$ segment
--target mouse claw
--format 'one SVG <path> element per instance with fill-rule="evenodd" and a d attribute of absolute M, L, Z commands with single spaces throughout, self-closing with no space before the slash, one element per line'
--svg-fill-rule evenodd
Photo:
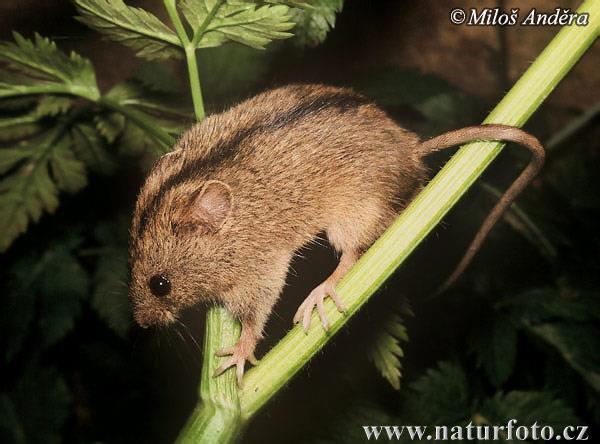
<path fill-rule="evenodd" d="M 254 367 L 255 366 L 259 364 L 259 360 L 255 357 L 254 352 L 247 357 L 247 361 L 251 363 Z"/>
<path fill-rule="evenodd" d="M 249 345 L 243 341 L 239 341 L 235 346 L 223 348 L 215 352 L 215 355 L 220 357 L 227 356 L 231 356 L 231 358 L 227 360 L 220 366 L 216 369 L 213 376 L 216 377 L 222 374 L 231 367 L 236 367 L 236 375 L 237 383 L 240 389 L 243 388 L 243 378 L 246 360 L 253 365 L 257 365 L 258 361 L 253 351 L 253 346 L 250 350 L 247 345 Z"/>
<path fill-rule="evenodd" d="M 326 315 L 324 307 L 324 300 L 328 295 L 332 299 L 340 312 L 345 312 L 346 308 L 335 291 L 334 285 L 326 281 L 315 288 L 302 303 L 299 307 L 293 319 L 294 324 L 297 324 L 302 318 L 302 325 L 305 333 L 307 334 L 310 327 L 312 313 L 315 307 L 316 307 L 324 329 L 327 331 L 330 329 L 330 324 Z"/>
<path fill-rule="evenodd" d="M 215 356 L 220 357 L 226 356 L 233 355 L 235 351 L 235 347 L 225 347 L 215 352 Z"/>
<path fill-rule="evenodd" d="M 238 356 L 234 356 L 228 360 L 216 369 L 213 376 L 215 377 L 219 376 L 225 372 L 225 371 L 234 366 L 236 367 L 236 377 L 238 386 L 240 389 L 243 388 L 243 382 L 244 368 L 246 359 L 242 357 Z"/>

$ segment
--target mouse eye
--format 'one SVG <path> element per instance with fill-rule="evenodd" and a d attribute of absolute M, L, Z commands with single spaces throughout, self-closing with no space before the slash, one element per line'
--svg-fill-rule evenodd
<path fill-rule="evenodd" d="M 169 294 L 171 290 L 171 284 L 169 279 L 164 275 L 155 275 L 150 278 L 148 285 L 151 291 L 156 297 L 163 297 Z"/>

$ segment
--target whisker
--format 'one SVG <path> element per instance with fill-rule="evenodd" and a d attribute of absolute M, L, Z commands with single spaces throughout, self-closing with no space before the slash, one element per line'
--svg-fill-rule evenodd
<path fill-rule="evenodd" d="M 192 342 L 195 346 L 199 354 L 198 356 L 202 356 L 202 349 L 194 337 L 188 326 L 180 322 L 179 323 L 183 328 Z"/>

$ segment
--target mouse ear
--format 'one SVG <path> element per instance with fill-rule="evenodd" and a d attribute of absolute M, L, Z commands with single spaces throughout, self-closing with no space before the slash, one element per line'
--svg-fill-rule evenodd
<path fill-rule="evenodd" d="M 205 227 L 210 232 L 217 232 L 222 226 L 231 212 L 232 206 L 232 195 L 230 187 L 226 184 L 217 180 L 209 180 L 204 185 L 200 191 L 191 201 L 188 214 L 192 221 Z"/>

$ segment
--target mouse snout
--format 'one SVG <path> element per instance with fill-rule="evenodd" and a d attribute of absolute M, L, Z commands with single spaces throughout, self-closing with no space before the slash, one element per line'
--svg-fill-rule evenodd
<path fill-rule="evenodd" d="M 154 307 L 146 305 L 141 305 L 134 308 L 134 319 L 139 326 L 143 328 L 147 328 L 153 326 L 163 326 L 174 322 L 175 318 L 172 312 L 165 308 L 159 307 Z"/>

